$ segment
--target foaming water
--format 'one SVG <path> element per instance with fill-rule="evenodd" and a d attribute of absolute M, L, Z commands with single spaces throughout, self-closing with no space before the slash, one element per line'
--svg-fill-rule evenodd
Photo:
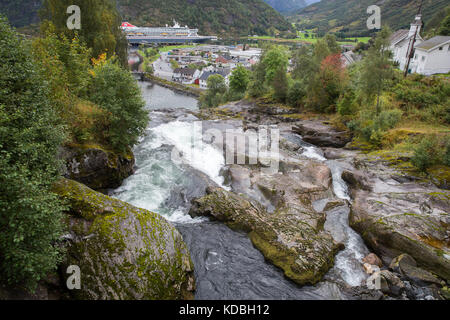
<path fill-rule="evenodd" d="M 215 148 L 209 144 L 203 143 L 202 134 L 202 127 L 200 123 L 196 121 L 192 122 L 187 122 L 176 121 L 164 124 L 153 129 L 153 131 L 163 142 L 175 147 L 172 153 L 172 160 L 176 162 L 181 162 L 187 164 L 209 176 L 213 181 L 219 185 L 223 185 L 224 179 L 220 174 L 220 171 L 225 163 L 224 157 L 222 151 Z"/>
<path fill-rule="evenodd" d="M 338 254 L 335 259 L 335 264 L 333 268 L 330 272 L 341 278 L 350 286 L 360 286 L 367 277 L 362 267 L 361 261 L 369 252 L 362 239 L 349 225 L 349 215 L 350 211 L 348 206 L 339 207 L 327 213 L 327 219 L 325 225 L 325 229 L 330 232 L 334 240 L 345 245 L 345 249 Z M 342 178 L 342 168 L 338 161 L 332 160 L 328 160 L 320 153 L 319 149 L 313 146 L 306 145 L 302 154 L 303 156 L 326 163 L 331 170 L 334 195 L 339 198 L 344 200 L 351 201 L 348 191 L 348 186 Z"/>
<path fill-rule="evenodd" d="M 217 184 L 222 185 L 224 177 L 220 176 L 220 171 L 224 164 L 223 154 L 210 145 L 203 144 L 201 140 L 201 128 L 194 122 L 173 121 L 147 130 L 147 134 L 134 151 L 136 158 L 136 170 L 135 174 L 126 179 L 121 187 L 116 190 L 113 195 L 121 200 L 128 202 L 138 207 L 157 212 L 165 216 L 168 220 L 182 223 L 203 221 L 199 219 L 194 219 L 178 208 L 167 208 L 167 202 L 170 195 L 177 192 L 185 196 L 191 192 L 191 175 L 187 174 L 185 165 L 205 174 L 208 178 Z M 186 198 L 181 203 L 174 200 L 178 205 L 187 205 L 190 199 Z"/>

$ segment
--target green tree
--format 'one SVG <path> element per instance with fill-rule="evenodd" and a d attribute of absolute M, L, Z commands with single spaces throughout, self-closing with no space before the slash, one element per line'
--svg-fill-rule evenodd
<path fill-rule="evenodd" d="M 287 100 L 290 105 L 294 107 L 300 107 L 304 98 L 306 95 L 306 88 L 303 82 L 298 80 L 294 80 L 288 91 L 288 93 Z"/>
<path fill-rule="evenodd" d="M 438 30 L 438 34 L 442 36 L 450 36 L 450 10 L 448 10 L 449 14 L 445 17 L 441 23 L 441 24 Z"/>
<path fill-rule="evenodd" d="M 12 285 L 17 284 L 32 287 L 49 273 L 55 269 L 60 259 L 59 250 L 55 245 L 63 232 L 62 219 L 63 206 L 57 196 L 50 191 L 51 186 L 59 176 L 60 163 L 56 160 L 58 149 L 64 138 L 64 132 L 57 115 L 49 102 L 47 82 L 38 66 L 34 64 L 29 48 L 8 25 L 6 19 L 0 17 L 0 88 L 0 243 L 0 280 L 3 284 Z"/>
<path fill-rule="evenodd" d="M 346 85 L 348 79 L 346 70 L 343 67 L 340 54 L 332 54 L 322 61 L 319 71 L 310 82 L 308 88 L 308 105 L 315 110 L 321 112 L 332 112 L 336 111 L 336 104 L 338 99 Z"/>
<path fill-rule="evenodd" d="M 251 97 L 255 98 L 263 95 L 264 94 L 266 90 L 265 91 L 266 85 L 265 87 L 266 69 L 264 64 L 262 60 L 261 62 L 260 62 L 254 66 L 250 77 L 250 82 L 248 86 L 248 93 Z"/>
<path fill-rule="evenodd" d="M 315 45 L 314 46 L 313 53 L 313 57 L 315 61 L 316 65 L 320 66 L 321 62 L 327 57 L 331 55 L 331 51 L 326 40 L 325 42 L 325 39 L 319 39 Z"/>
<path fill-rule="evenodd" d="M 230 77 L 230 89 L 233 93 L 242 94 L 242 96 L 246 92 L 248 85 L 250 81 L 250 72 L 245 68 L 241 65 L 238 65 L 233 71 Z"/>
<path fill-rule="evenodd" d="M 360 80 L 360 87 L 361 91 L 369 103 L 372 103 L 376 97 L 376 110 L 377 114 L 381 113 L 380 95 L 393 75 L 393 68 L 391 58 L 391 52 L 389 48 L 391 31 L 388 27 L 384 27 L 378 34 L 373 45 L 369 50 L 362 62 Z"/>
<path fill-rule="evenodd" d="M 272 81 L 272 87 L 274 91 L 274 98 L 278 101 L 283 103 L 287 101 L 286 100 L 289 88 L 289 84 L 287 76 L 286 70 L 281 67 L 280 67 L 275 73 L 274 77 Z"/>
<path fill-rule="evenodd" d="M 353 115 L 357 112 L 358 108 L 357 104 L 355 100 L 355 95 L 353 91 L 351 90 L 347 90 L 343 95 L 340 100 L 337 106 L 337 110 L 340 115 L 343 116 L 348 116 Z"/>
<path fill-rule="evenodd" d="M 103 132 L 110 145 L 117 151 L 124 152 L 137 143 L 139 138 L 144 132 L 148 122 L 148 113 L 145 109 L 145 103 L 142 98 L 140 88 L 130 72 L 121 68 L 114 59 L 108 59 L 106 62 L 100 63 L 94 67 L 92 80 L 90 85 L 89 100 L 95 103 L 108 112 L 108 128 L 98 128 Z"/>
<path fill-rule="evenodd" d="M 48 21 L 52 22 L 55 28 L 57 34 L 63 34 L 69 39 L 73 39 L 77 33 L 81 40 L 85 42 L 89 48 L 92 48 L 92 57 L 96 58 L 106 52 L 109 58 L 116 54 L 122 66 L 127 66 L 127 41 L 120 27 L 122 21 L 116 7 L 116 2 L 111 0 L 44 0 L 41 12 L 41 17 L 44 22 L 42 25 L 43 32 L 48 28 Z M 69 16 L 66 12 L 69 5 L 76 5 L 80 7 L 81 13 L 81 30 L 69 30 L 66 24 Z"/>
<path fill-rule="evenodd" d="M 275 74 L 281 70 L 284 70 L 284 72 L 287 72 L 287 68 L 289 60 L 287 49 L 283 46 L 271 46 L 263 56 L 262 59 L 263 66 L 265 67 L 265 80 L 267 85 L 271 85 L 275 76 Z"/>
<path fill-rule="evenodd" d="M 331 34 L 327 34 L 324 39 L 330 52 L 330 54 L 336 54 L 341 53 L 342 50 L 336 39 L 335 35 Z"/>
<path fill-rule="evenodd" d="M 313 52 L 310 47 L 303 46 L 295 52 L 293 56 L 293 67 L 292 76 L 294 79 L 302 81 L 307 84 L 319 70 L 320 65 L 313 56 Z"/>
<path fill-rule="evenodd" d="M 206 93 L 202 94 L 199 100 L 200 107 L 205 108 L 217 107 L 225 101 L 224 97 L 227 91 L 227 86 L 224 77 L 218 74 L 209 76 L 207 83 L 207 89 Z"/>

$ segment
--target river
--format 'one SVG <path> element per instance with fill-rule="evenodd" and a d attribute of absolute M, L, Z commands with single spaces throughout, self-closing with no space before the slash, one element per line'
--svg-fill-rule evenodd
<path fill-rule="evenodd" d="M 266 262 L 263 256 L 251 243 L 245 234 L 233 231 L 221 223 L 211 221 L 206 218 L 192 219 L 188 214 L 191 199 L 203 195 L 206 186 L 211 184 L 222 185 L 224 181 L 221 172 L 225 162 L 222 152 L 209 145 L 195 150 L 195 155 L 190 162 L 179 163 L 173 161 L 172 153 L 174 149 L 186 152 L 199 136 L 194 122 L 198 119 L 190 112 L 197 109 L 197 100 L 157 85 L 139 82 L 148 109 L 151 111 L 151 119 L 145 135 L 134 149 L 136 160 L 136 173 L 124 181 L 123 185 L 112 193 L 113 196 L 137 206 L 159 213 L 171 221 L 181 233 L 190 250 L 194 265 L 197 284 L 196 299 L 225 299 L 229 300 L 248 299 L 347 299 L 346 295 L 340 290 L 340 286 L 356 286 L 366 279 L 360 261 L 368 251 L 361 239 L 348 225 L 348 209 L 339 209 L 329 212 L 325 226 L 335 238 L 346 245 L 346 249 L 337 254 L 335 265 L 322 282 L 312 287 L 301 287 L 286 278 L 279 269 Z M 339 162 L 325 159 L 318 148 L 305 144 L 298 135 L 290 138 L 305 146 L 305 155 L 327 164 L 333 172 L 333 185 L 336 196 L 349 200 L 345 184 L 340 177 L 341 168 Z"/>

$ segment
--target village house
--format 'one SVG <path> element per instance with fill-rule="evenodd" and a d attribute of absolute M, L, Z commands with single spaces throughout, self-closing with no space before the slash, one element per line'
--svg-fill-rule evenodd
<path fill-rule="evenodd" d="M 200 71 L 196 69 L 186 68 L 176 68 L 173 73 L 172 81 L 179 82 L 185 84 L 193 84 L 195 81 L 200 75 Z"/>
<path fill-rule="evenodd" d="M 400 70 L 405 70 L 406 65 L 408 61 L 408 49 L 412 47 L 412 43 L 414 36 L 416 37 L 415 44 L 416 46 L 424 41 L 420 35 L 422 24 L 422 17 L 419 13 L 416 17 L 409 30 L 403 29 L 399 30 L 392 35 L 390 41 L 391 43 L 390 48 L 393 53 L 393 59 L 399 66 Z M 410 64 L 410 70 L 415 66 L 412 64 Z"/>
<path fill-rule="evenodd" d="M 204 71 L 201 75 L 199 79 L 199 83 L 198 83 L 201 89 L 207 89 L 207 82 L 208 78 L 212 75 L 218 74 L 224 77 L 226 83 L 228 87 L 229 83 L 229 77 L 232 71 L 228 68 L 219 68 L 214 71 Z"/>
<path fill-rule="evenodd" d="M 352 64 L 361 60 L 361 56 L 357 54 L 352 51 L 342 52 L 341 57 L 342 65 L 345 67 L 352 65 Z"/>
<path fill-rule="evenodd" d="M 229 62 L 229 60 L 228 60 L 224 57 L 223 56 L 219 56 L 215 61 L 216 64 L 228 64 Z"/>
<path fill-rule="evenodd" d="M 450 36 L 436 36 L 415 46 L 414 67 L 412 71 L 423 75 L 430 75 L 450 72 Z"/>

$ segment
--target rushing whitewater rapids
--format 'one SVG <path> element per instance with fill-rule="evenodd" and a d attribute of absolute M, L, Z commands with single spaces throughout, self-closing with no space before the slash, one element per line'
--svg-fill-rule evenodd
<path fill-rule="evenodd" d="M 196 100 L 156 85 L 140 83 L 147 106 L 151 111 L 151 120 L 145 136 L 134 150 L 136 158 L 136 172 L 123 183 L 112 195 L 133 205 L 157 212 L 165 217 L 179 229 L 189 247 L 194 265 L 197 284 L 196 299 L 347 299 L 337 285 L 358 286 L 366 277 L 359 262 L 368 252 L 361 239 L 348 225 L 348 208 L 339 207 L 329 212 L 325 227 L 337 241 L 344 243 L 346 248 L 337 255 L 335 265 L 326 276 L 324 281 L 313 287 L 300 287 L 284 277 L 281 271 L 265 261 L 263 255 L 255 249 L 246 235 L 232 230 L 221 223 L 213 222 L 206 218 L 192 219 L 188 214 L 191 199 L 204 195 L 207 185 L 218 185 L 226 188 L 221 172 L 225 164 L 223 152 L 210 145 L 203 145 L 195 139 L 201 139 L 201 134 L 193 123 L 196 119 L 188 110 L 196 110 Z M 304 156 L 325 162 L 331 169 L 333 177 L 333 188 L 336 196 L 349 201 L 345 184 L 340 177 L 342 170 L 338 161 L 330 161 L 324 158 L 319 149 L 304 143 L 298 137 L 291 137 L 304 145 Z M 189 154 L 192 146 L 194 150 L 193 155 L 178 162 L 173 162 L 173 154 Z"/>

